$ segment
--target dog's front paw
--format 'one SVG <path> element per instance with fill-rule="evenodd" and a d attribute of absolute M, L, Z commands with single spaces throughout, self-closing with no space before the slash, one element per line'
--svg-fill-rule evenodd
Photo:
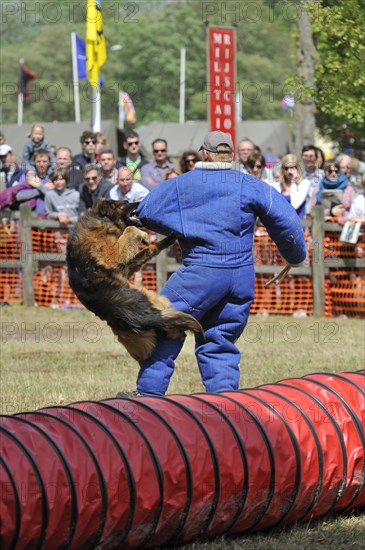
<path fill-rule="evenodd" d="M 146 245 L 149 245 L 150 243 L 150 239 L 149 234 L 143 231 L 141 231 L 142 235 L 141 236 L 141 242 Z"/>

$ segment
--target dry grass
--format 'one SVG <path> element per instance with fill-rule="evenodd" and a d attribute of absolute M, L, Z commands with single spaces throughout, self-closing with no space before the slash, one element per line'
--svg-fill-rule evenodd
<path fill-rule="evenodd" d="M 117 342 L 107 325 L 86 311 L 63 311 L 44 308 L 25 308 L 15 306 L 0 309 L 2 338 L 1 366 L 1 412 L 6 414 L 35 409 L 45 406 L 82 400 L 98 400 L 115 395 L 117 391 L 134 389 L 138 366 Z M 364 368 L 365 361 L 364 320 L 313 318 L 297 319 L 273 316 L 266 318 L 252 317 L 238 344 L 242 352 L 241 371 L 241 387 L 249 387 L 320 371 L 334 372 Z M 225 549 L 288 550 L 296 546 L 301 549 L 364 549 L 365 519 L 359 514 L 349 517 L 340 516 L 331 519 L 233 539 L 189 544 L 181 547 L 181 550 Z M 188 337 L 182 353 L 177 362 L 176 370 L 169 389 L 169 393 L 190 393 L 203 390 L 195 362 L 192 337 Z"/>

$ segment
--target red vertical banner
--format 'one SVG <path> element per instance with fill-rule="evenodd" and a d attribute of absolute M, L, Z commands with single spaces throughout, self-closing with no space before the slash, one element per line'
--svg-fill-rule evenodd
<path fill-rule="evenodd" d="M 236 91 L 235 87 L 236 79 L 236 64 L 235 28 L 224 28 L 208 27 L 208 81 L 209 109 L 210 131 L 219 130 L 230 134 L 236 150 Z"/>

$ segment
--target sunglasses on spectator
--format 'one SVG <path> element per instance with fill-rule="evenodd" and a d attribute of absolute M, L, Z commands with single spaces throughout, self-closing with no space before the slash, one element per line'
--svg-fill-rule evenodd
<path fill-rule="evenodd" d="M 87 144 L 96 144 L 96 142 L 97 141 L 93 140 L 89 139 L 91 140 L 85 140 L 84 143 Z"/>
<path fill-rule="evenodd" d="M 139 143 L 138 139 L 137 141 L 129 142 L 127 142 L 127 145 L 128 147 L 134 145 L 138 145 Z"/>
<path fill-rule="evenodd" d="M 329 174 L 333 173 L 337 173 L 335 174 L 339 173 L 339 169 L 335 168 L 329 168 L 326 170 Z"/>
<path fill-rule="evenodd" d="M 162 152 L 162 153 L 167 151 L 167 149 L 165 148 L 163 149 L 154 149 L 153 152 L 156 153 Z"/>
<path fill-rule="evenodd" d="M 260 169 L 262 168 L 262 165 L 260 164 L 256 164 L 251 168 L 255 168 Z"/>
<path fill-rule="evenodd" d="M 297 168 L 296 166 L 283 166 L 283 170 L 287 171 L 288 170 L 292 168 L 298 169 Z"/>
<path fill-rule="evenodd" d="M 84 180 L 87 181 L 96 181 L 98 178 L 98 176 L 94 176 L 96 177 L 84 177 Z"/>
<path fill-rule="evenodd" d="M 186 162 L 189 163 L 195 163 L 196 162 L 195 159 L 186 159 Z"/>

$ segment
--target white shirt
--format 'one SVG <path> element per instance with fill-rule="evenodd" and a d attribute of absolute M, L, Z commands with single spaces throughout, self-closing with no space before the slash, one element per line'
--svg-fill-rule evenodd
<path fill-rule="evenodd" d="M 124 195 L 119 185 L 119 184 L 114 185 L 109 191 L 109 195 L 110 199 L 115 200 L 125 200 L 129 202 L 140 202 L 149 192 L 149 190 L 141 184 L 135 181 L 133 181 L 131 189 Z"/>
<path fill-rule="evenodd" d="M 348 218 L 350 219 L 354 217 L 360 217 L 365 216 L 365 199 L 364 195 L 357 195 L 352 202 L 351 205 Z"/>

